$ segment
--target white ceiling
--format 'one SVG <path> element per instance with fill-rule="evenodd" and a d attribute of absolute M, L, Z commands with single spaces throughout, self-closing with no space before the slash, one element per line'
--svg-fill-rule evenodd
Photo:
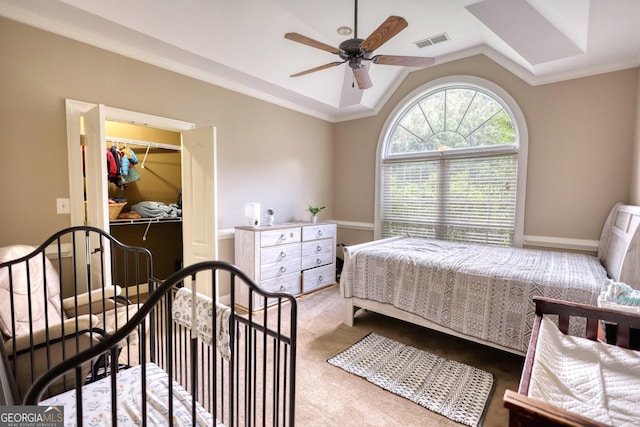
<path fill-rule="evenodd" d="M 285 39 L 285 32 L 296 32 L 335 47 L 348 37 L 338 35 L 336 31 L 339 26 L 354 24 L 354 0 L 0 0 L 0 15 L 262 99 L 332 121 L 338 121 L 375 114 L 413 68 L 375 64 L 368 68 L 374 86 L 364 91 L 352 87 L 352 72 L 346 64 L 295 78 L 289 75 L 340 59 L 336 55 Z M 360 0 L 358 6 L 358 37 L 364 39 L 390 15 L 403 16 L 409 26 L 374 52 L 380 54 L 434 57 L 438 64 L 480 53 L 487 55 L 531 84 L 539 84 L 640 65 L 640 0 Z M 417 48 L 416 42 L 445 32 L 451 40 L 424 48 Z"/>

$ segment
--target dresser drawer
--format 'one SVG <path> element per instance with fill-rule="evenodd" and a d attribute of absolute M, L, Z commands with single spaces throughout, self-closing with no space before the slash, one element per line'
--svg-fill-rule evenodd
<path fill-rule="evenodd" d="M 289 293 L 293 295 L 298 295 L 300 292 L 300 273 L 294 273 L 271 279 L 262 281 L 260 285 L 264 290 L 272 292 L 285 292 Z"/>
<path fill-rule="evenodd" d="M 261 267 L 261 281 L 301 271 L 301 261 L 299 257 L 294 259 L 286 259 L 280 262 L 271 264 L 263 264 Z"/>
<path fill-rule="evenodd" d="M 332 252 L 322 252 L 311 256 L 302 258 L 302 262 L 301 269 L 305 270 L 333 263 L 334 256 Z"/>
<path fill-rule="evenodd" d="M 265 290 L 271 292 L 285 292 L 295 296 L 301 293 L 301 276 L 299 272 L 285 275 L 271 279 L 262 281 L 259 286 Z M 265 298 L 254 293 L 255 298 L 254 303 L 254 309 L 261 309 L 265 304 Z M 267 306 L 276 302 L 276 299 L 267 299 L 266 304 Z"/>
<path fill-rule="evenodd" d="M 325 286 L 335 283 L 335 265 L 331 264 L 323 267 L 315 268 L 303 271 L 302 288 L 302 292 L 306 293 Z"/>
<path fill-rule="evenodd" d="M 298 227 L 295 228 L 285 229 L 265 231 L 261 232 L 260 245 L 262 247 L 274 246 L 279 245 L 292 243 L 301 241 L 301 229 Z"/>
<path fill-rule="evenodd" d="M 302 241 L 309 241 L 313 240 L 331 238 L 335 237 L 336 233 L 336 224 L 319 224 L 321 225 L 310 226 L 306 226 L 302 228 Z"/>
<path fill-rule="evenodd" d="M 287 260 L 296 259 L 301 257 L 301 248 L 300 244 L 290 244 L 286 245 L 264 248 L 260 250 L 260 261 L 262 265 L 276 263 L 281 262 Z"/>
<path fill-rule="evenodd" d="M 333 254 L 334 252 L 333 243 L 334 245 L 334 239 L 324 239 L 320 240 L 302 243 L 302 257 L 312 257 L 319 254 L 324 253 L 328 253 Z"/>

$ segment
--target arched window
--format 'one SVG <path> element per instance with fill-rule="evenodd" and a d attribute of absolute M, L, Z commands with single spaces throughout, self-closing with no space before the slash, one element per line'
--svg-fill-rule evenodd
<path fill-rule="evenodd" d="M 379 146 L 376 229 L 379 238 L 407 233 L 414 236 L 500 245 L 521 246 L 526 168 L 526 123 L 516 103 L 504 90 L 485 80 L 466 76 L 458 76 L 438 80 L 426 85 L 407 97 L 396 109 L 385 127 Z"/>

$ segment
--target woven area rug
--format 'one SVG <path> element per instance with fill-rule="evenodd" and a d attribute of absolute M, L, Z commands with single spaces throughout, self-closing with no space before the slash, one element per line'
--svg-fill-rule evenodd
<path fill-rule="evenodd" d="M 458 362 L 449 360 L 395 341 L 372 332 L 358 342 L 329 359 L 329 363 L 368 380 L 384 389 L 406 398 L 428 409 L 460 423 L 470 426 L 480 426 L 483 419 L 494 388 L 494 380 L 492 374 Z"/>

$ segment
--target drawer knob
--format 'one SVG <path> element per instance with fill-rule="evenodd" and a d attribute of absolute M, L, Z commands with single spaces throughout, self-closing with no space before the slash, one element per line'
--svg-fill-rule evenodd
<path fill-rule="evenodd" d="M 286 257 L 286 254 L 283 250 L 280 254 L 280 258 L 283 259 Z"/>
<path fill-rule="evenodd" d="M 286 240 L 286 236 L 285 234 L 281 234 L 280 239 L 282 241 Z"/>
<path fill-rule="evenodd" d="M 280 287 L 280 291 L 286 291 L 286 289 L 284 285 L 281 285 Z"/>
<path fill-rule="evenodd" d="M 280 267 L 280 272 L 282 273 L 286 272 L 286 268 L 283 266 Z"/>
<path fill-rule="evenodd" d="M 316 264 L 319 265 L 322 263 L 322 260 L 318 258 L 316 261 Z"/>
<path fill-rule="evenodd" d="M 319 237 L 321 237 L 323 235 L 322 230 L 318 230 L 317 235 Z"/>
<path fill-rule="evenodd" d="M 316 249 L 317 252 L 321 252 L 322 250 L 322 248 L 319 244 Z"/>
<path fill-rule="evenodd" d="M 321 276 L 318 276 L 318 282 L 321 283 L 323 282 L 323 276 L 319 275 Z"/>

